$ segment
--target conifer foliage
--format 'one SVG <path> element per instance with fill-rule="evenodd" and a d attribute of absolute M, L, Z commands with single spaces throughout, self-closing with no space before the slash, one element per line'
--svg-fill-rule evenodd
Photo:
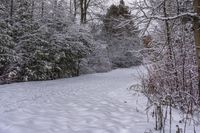
<path fill-rule="evenodd" d="M 114 4 L 110 6 L 110 7 L 107 11 L 106 15 L 103 22 L 104 22 L 104 29 L 107 33 L 117 37 L 122 36 L 134 36 L 136 32 L 135 32 L 137 28 L 136 27 L 134 24 L 133 20 L 131 20 L 133 16 L 131 16 L 131 12 L 129 11 L 129 7 L 124 4 L 126 3 L 122 0 L 120 0 L 120 4 L 118 5 L 114 5 Z"/>
<path fill-rule="evenodd" d="M 93 40 L 92 36 L 88 30 L 79 26 L 75 25 L 70 17 L 70 14 L 67 14 L 64 7 L 65 2 L 56 0 L 47 2 L 46 1 L 26 0 L 14 0 L 11 2 L 1 2 L 0 5 L 0 72 L 0 83 L 5 83 L 15 81 L 47 80 L 52 79 L 75 76 L 79 74 L 79 65 L 80 59 L 84 57 L 89 54 L 92 48 Z M 7 5 L 11 9 L 9 10 L 5 9 Z M 49 12 L 49 15 L 44 13 Z M 42 11 L 42 15 L 39 15 L 40 13 Z"/>

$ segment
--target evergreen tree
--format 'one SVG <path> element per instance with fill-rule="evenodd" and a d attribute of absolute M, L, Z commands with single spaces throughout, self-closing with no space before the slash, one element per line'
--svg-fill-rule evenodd
<path fill-rule="evenodd" d="M 14 70 L 16 75 L 15 76 L 16 80 L 20 81 L 39 80 L 45 79 L 45 62 L 41 59 L 43 59 L 44 50 L 47 46 L 46 47 L 47 43 L 44 39 L 46 38 L 41 34 L 40 30 L 40 26 L 39 23 L 35 22 L 33 19 L 33 15 L 31 7 L 32 7 L 32 3 L 28 0 L 19 0 L 15 2 L 15 5 L 16 9 L 13 16 L 12 33 L 12 35 L 16 44 L 15 50 L 18 54 L 20 56 L 21 60 L 17 62 L 17 69 Z"/>
<path fill-rule="evenodd" d="M 13 63 L 14 59 L 14 55 L 15 53 L 13 47 L 14 49 L 15 43 L 13 41 L 12 37 L 8 34 L 10 33 L 9 23 L 7 23 L 8 11 L 7 13 L 6 8 L 3 3 L 1 4 L 0 5 L 0 81 L 8 78 L 9 74 L 9 72 L 8 70 L 12 63 Z"/>
<path fill-rule="evenodd" d="M 14 81 L 21 81 L 42 80 L 46 80 L 66 77 L 79 75 L 79 66 L 80 60 L 89 54 L 91 50 L 92 46 L 93 40 L 92 36 L 88 30 L 72 23 L 73 21 L 71 17 L 67 14 L 66 3 L 64 0 L 58 1 L 50 1 L 47 8 L 47 3 L 43 1 L 45 3 L 42 8 L 50 12 L 51 17 L 43 12 L 43 17 L 39 17 L 35 14 L 39 12 L 34 10 L 36 5 L 41 5 L 37 1 L 21 0 L 15 0 L 12 6 L 12 17 L 9 17 L 10 13 L 10 10 L 6 10 L 5 4 L 0 4 L 0 71 L 0 81 L 7 81 L 9 80 Z"/>
<path fill-rule="evenodd" d="M 119 5 L 118 6 L 114 5 L 111 5 L 107 12 L 105 17 L 103 21 L 104 23 L 104 31 L 113 36 L 119 37 L 124 36 L 134 36 L 136 32 L 135 32 L 137 28 L 134 24 L 133 20 L 131 20 L 131 13 L 128 8 L 128 6 L 125 6 L 125 4 L 123 0 L 121 0 Z"/>

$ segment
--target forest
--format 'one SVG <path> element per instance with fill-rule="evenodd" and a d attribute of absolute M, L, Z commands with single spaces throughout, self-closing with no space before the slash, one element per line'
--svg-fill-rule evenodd
<path fill-rule="evenodd" d="M 1 53 L 0 78 L 2 83 L 6 83 L 22 81 L 47 80 L 67 77 L 78 76 L 80 73 L 84 73 L 100 71 L 107 71 L 115 67 L 128 67 L 128 66 L 140 64 L 142 58 L 132 54 L 130 50 L 139 49 L 140 46 L 136 27 L 131 19 L 131 15 L 128 8 L 122 3 L 119 7 L 113 5 L 106 14 L 102 14 L 93 12 L 86 13 L 88 9 L 98 8 L 103 11 L 104 7 L 97 7 L 99 6 L 103 6 L 104 2 L 102 1 L 97 2 L 83 1 L 76 3 L 76 1 L 70 1 L 69 6 L 67 1 L 63 0 L 59 1 L 55 0 L 49 1 L 27 1 L 29 0 L 10 1 L 4 0 L 1 5 Z M 91 70 L 80 72 L 84 64 L 92 54 L 95 56 L 106 56 L 88 60 L 90 61 L 89 65 L 95 65 L 99 62 L 100 67 L 109 67 L 107 68 L 100 68 L 100 70 Z M 112 55 L 100 55 L 94 51 L 103 44 L 107 49 L 99 48 L 103 53 Z M 118 57 L 114 57 L 114 43 L 116 43 L 118 49 L 120 49 Z M 129 57 L 122 57 L 122 54 L 128 54 L 134 57 L 134 61 Z M 119 24 L 127 21 L 131 21 L 126 24 L 116 28 Z M 127 58 L 131 61 L 129 61 L 120 63 Z M 118 48 L 124 46 L 119 43 L 124 43 L 125 47 L 123 48 Z M 91 16 L 91 18 L 86 18 L 87 14 Z M 126 37 L 125 41 L 122 42 L 122 38 Z M 128 44 L 131 48 L 128 52 Z M 114 64 L 110 64 L 113 60 Z M 116 17 L 117 20 L 113 19 Z"/>
<path fill-rule="evenodd" d="M 136 133 L 200 133 L 200 21 L 200 0 L 0 0 L 0 104 L 0 118 L 0 133 L 33 133 L 38 131 L 42 133 L 91 133 L 133 133 L 135 128 Z M 55 114 L 50 114 L 43 119 L 49 118 L 52 123 L 54 119 L 53 115 L 58 114 L 54 108 L 55 106 L 60 110 L 76 110 L 80 112 L 80 116 L 71 118 L 72 112 L 68 112 L 65 116 L 63 112 L 60 117 L 66 117 L 73 123 L 67 124 L 70 128 L 65 129 L 62 122 L 55 118 L 58 127 L 58 131 L 54 128 L 50 130 L 44 130 L 45 124 L 42 120 L 27 118 L 32 123 L 34 128 L 30 131 L 22 128 L 23 123 L 18 127 L 12 129 L 5 126 L 5 123 L 12 126 L 16 124 L 6 120 L 10 120 L 5 112 L 9 112 L 15 109 L 14 119 L 20 123 L 20 118 L 15 118 L 18 114 L 20 109 L 29 110 L 38 106 L 42 107 L 45 106 Z M 132 125 L 131 121 L 137 123 L 136 119 L 140 112 L 144 114 L 138 119 L 143 125 Z M 76 131 L 73 125 L 76 119 L 79 121 Z M 143 119 L 152 122 L 153 125 L 143 122 Z M 35 110 L 36 115 L 40 118 L 42 118 L 41 114 Z M 113 121 L 106 121 L 109 116 L 113 117 Z M 91 123 L 95 127 L 86 127 Z M 99 118 L 100 115 L 105 116 L 105 119 Z M 53 107 L 46 106 L 51 102 Z M 43 123 L 37 127 L 37 122 Z M 28 130 L 31 124 L 27 124 Z M 130 128 L 122 128 L 131 125 Z M 107 116 L 106 112 L 112 113 Z M 86 118 L 91 117 L 91 121 Z M 113 126 L 108 126 L 110 122 Z M 108 124 L 102 126 L 102 123 Z M 55 101 L 59 102 L 58 106 Z"/>

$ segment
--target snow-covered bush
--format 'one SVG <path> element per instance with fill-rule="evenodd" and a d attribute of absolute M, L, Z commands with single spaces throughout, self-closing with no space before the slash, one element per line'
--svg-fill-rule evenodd
<path fill-rule="evenodd" d="M 54 9 L 45 9 L 50 11 L 51 16 L 45 17 L 34 17 L 34 9 L 35 3 L 27 0 L 21 1 L 15 1 L 14 6 L 13 12 L 12 21 L 5 22 L 2 17 L 0 23 L 2 23 L 0 29 L 1 47 L 0 54 L 1 58 L 0 63 L 0 77 L 5 76 L 0 80 L 7 82 L 7 80 L 20 81 L 45 80 L 52 79 L 75 76 L 79 75 L 80 64 L 80 60 L 88 55 L 92 51 L 93 45 L 93 38 L 89 30 L 76 24 L 72 23 L 71 17 L 68 16 L 65 11 L 63 1 L 56 1 L 58 2 Z M 3 8 L 0 8 L 1 13 L 5 14 Z M 18 58 L 14 60 L 13 58 L 16 58 L 14 54 L 16 54 Z M 50 5 L 53 3 L 49 3 Z"/>
<path fill-rule="evenodd" d="M 127 68 L 133 66 L 141 65 L 143 60 L 143 57 L 138 53 L 140 52 L 134 51 L 126 51 L 128 52 L 124 53 L 124 55 L 113 58 L 112 62 L 113 64 L 113 68 Z"/>
<path fill-rule="evenodd" d="M 108 48 L 107 50 L 108 44 L 107 46 L 106 42 L 102 41 L 95 41 L 94 45 L 94 49 L 92 53 L 83 60 L 82 60 L 80 65 L 81 67 L 80 66 L 80 71 L 82 74 L 98 72 L 106 72 L 111 70 L 112 68 L 112 64 L 109 57 L 108 52 Z"/>

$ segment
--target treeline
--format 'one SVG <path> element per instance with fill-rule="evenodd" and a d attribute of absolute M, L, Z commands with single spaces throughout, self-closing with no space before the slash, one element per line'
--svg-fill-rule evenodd
<path fill-rule="evenodd" d="M 81 65 L 81 60 L 87 58 L 91 53 L 95 56 L 95 50 L 102 41 L 106 43 L 107 50 L 106 55 L 100 55 L 102 56 L 106 56 L 106 60 L 110 61 L 112 65 L 111 68 L 122 67 L 127 67 L 141 63 L 141 58 L 136 57 L 136 52 L 132 51 L 134 48 L 139 47 L 138 30 L 133 21 L 133 16 L 132 16 L 128 6 L 126 6 L 123 0 L 120 0 L 118 5 L 111 5 L 105 13 L 100 11 L 106 9 L 105 2 L 104 0 L 97 1 L 93 0 L 1 0 L 0 3 L 0 84 L 21 81 L 48 80 L 67 77 L 78 76 Z M 98 62 L 105 59 L 98 59 L 94 62 L 101 64 L 103 66 L 104 64 Z M 90 64 L 94 65 L 96 63 L 93 62 Z"/>
<path fill-rule="evenodd" d="M 46 80 L 60 78 L 68 76 L 74 76 L 79 75 L 79 60 L 85 57 L 89 54 L 92 49 L 93 42 L 93 38 L 88 30 L 74 23 L 73 13 L 72 15 L 66 10 L 67 4 L 64 0 L 58 1 L 57 0 L 53 1 L 19 0 L 1 0 L 0 5 L 0 82 L 22 81 L 39 80 Z"/>

